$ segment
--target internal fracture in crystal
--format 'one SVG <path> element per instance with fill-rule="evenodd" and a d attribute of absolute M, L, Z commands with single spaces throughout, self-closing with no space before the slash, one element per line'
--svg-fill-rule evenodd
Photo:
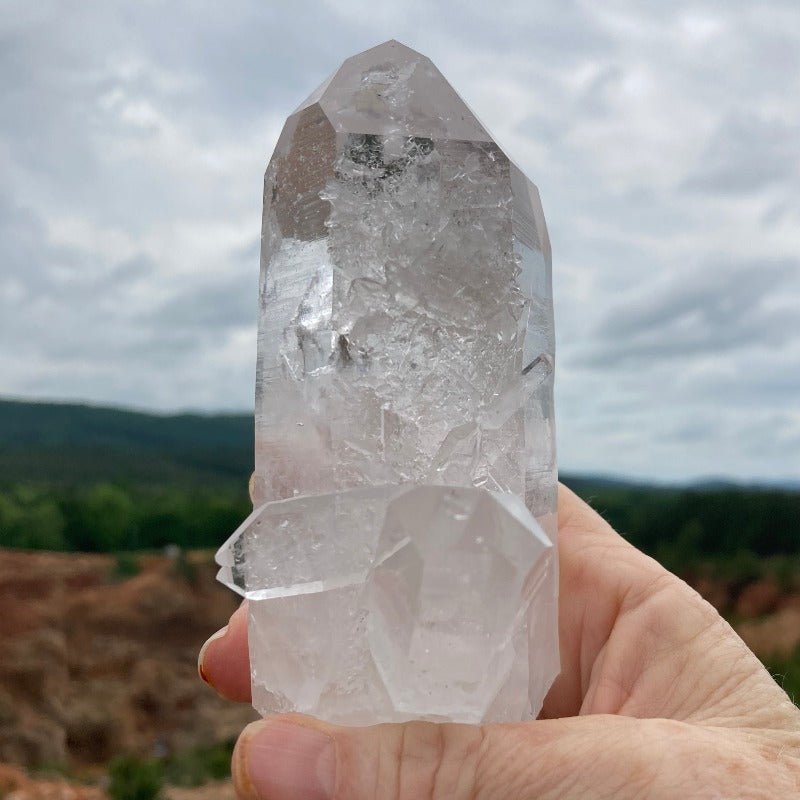
<path fill-rule="evenodd" d="M 255 512 L 220 550 L 220 578 L 250 599 L 250 638 L 254 702 L 260 711 L 297 710 L 339 721 L 373 722 L 416 717 L 470 721 L 524 718 L 536 713 L 558 669 L 555 503 L 556 476 L 552 397 L 554 345 L 549 241 L 537 189 L 510 160 L 429 59 L 394 41 L 352 57 L 288 118 L 265 176 L 256 403 Z"/>

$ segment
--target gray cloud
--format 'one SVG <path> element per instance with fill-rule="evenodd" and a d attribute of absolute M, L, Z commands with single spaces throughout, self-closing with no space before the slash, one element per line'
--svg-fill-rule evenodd
<path fill-rule="evenodd" d="M 797 289 L 800 298 L 800 261 L 782 260 L 751 263 L 702 264 L 630 292 L 622 301 L 612 304 L 595 330 L 593 349 L 587 354 L 586 363 L 605 369 L 614 364 L 721 353 L 748 347 L 780 347 L 797 339 L 797 311 L 789 308 L 776 311 L 769 308 L 766 300 L 789 289 Z"/>
<path fill-rule="evenodd" d="M 796 182 L 800 177 L 800 138 L 797 128 L 780 119 L 769 119 L 759 115 L 756 110 L 745 113 L 737 112 L 723 119 L 712 135 L 695 165 L 683 184 L 687 189 L 719 194 L 736 195 L 759 190 L 778 182 Z"/>
<path fill-rule="evenodd" d="M 162 330 L 172 328 L 209 330 L 215 333 L 221 333 L 230 328 L 240 328 L 248 324 L 255 324 L 257 315 L 257 282 L 252 275 L 242 274 L 227 277 L 227 280 L 198 287 L 191 287 L 170 298 L 145 319 Z"/>

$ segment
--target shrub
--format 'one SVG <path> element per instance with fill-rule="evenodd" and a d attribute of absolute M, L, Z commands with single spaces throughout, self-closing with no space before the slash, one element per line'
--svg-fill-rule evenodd
<path fill-rule="evenodd" d="M 141 565 L 139 559 L 134 553 L 128 552 L 121 552 L 116 555 L 113 577 L 120 580 L 132 577 L 140 573 L 141 569 Z"/>
<path fill-rule="evenodd" d="M 65 520 L 57 503 L 42 492 L 22 486 L 12 492 L 4 495 L 0 493 L 0 546 L 32 549 L 63 550 L 67 544 L 64 536 Z"/>
<path fill-rule="evenodd" d="M 158 762 L 145 760 L 130 756 L 122 756 L 113 760 L 109 766 L 109 776 L 110 780 L 108 792 L 111 800 L 162 800 L 163 779 L 161 766 Z"/>
<path fill-rule="evenodd" d="M 228 741 L 207 747 L 195 748 L 175 755 L 168 759 L 164 766 L 164 773 L 166 781 L 172 785 L 187 787 L 199 786 L 210 781 L 224 779 L 230 777 L 230 765 L 235 741 Z"/>

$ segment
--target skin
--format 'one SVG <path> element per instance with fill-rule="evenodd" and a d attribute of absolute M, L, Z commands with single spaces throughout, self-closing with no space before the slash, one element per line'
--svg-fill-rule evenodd
<path fill-rule="evenodd" d="M 336 727 L 299 714 L 276 717 L 249 725 L 239 738 L 232 765 L 238 796 L 249 800 L 518 800 L 618 798 L 800 798 L 800 712 L 720 615 L 686 584 L 626 542 L 600 516 L 564 486 L 559 489 L 560 615 L 562 674 L 551 689 L 539 720 L 525 723 L 475 726 L 415 722 L 359 728 Z M 232 616 L 230 624 L 207 643 L 200 655 L 200 674 L 224 697 L 246 703 L 250 694 L 245 606 Z"/>

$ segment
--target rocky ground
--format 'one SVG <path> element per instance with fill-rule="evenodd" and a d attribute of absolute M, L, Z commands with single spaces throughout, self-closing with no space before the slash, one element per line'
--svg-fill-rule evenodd
<path fill-rule="evenodd" d="M 146 756 L 165 756 L 231 739 L 254 717 L 251 709 L 222 701 L 197 678 L 196 661 L 199 648 L 207 636 L 224 624 L 238 603 L 235 596 L 214 581 L 215 567 L 208 553 L 119 559 L 108 556 L 0 551 L 0 761 L 25 767 L 68 764 L 75 768 L 104 763 L 121 752 Z M 11 770 L 0 774 L 0 797 L 6 780 L 5 799 L 103 797 L 86 789 L 71 795 L 62 782 L 45 781 L 35 790 Z M 176 793 L 175 800 L 204 796 Z M 213 797 L 226 797 L 219 789 Z"/>
<path fill-rule="evenodd" d="M 26 774 L 24 770 L 10 765 L 0 765 L 0 796 L 5 800 L 107 800 L 107 795 L 102 789 L 63 779 L 35 779 Z M 164 800 L 237 800 L 231 781 L 222 781 L 195 788 L 168 787 L 164 795 Z"/>
<path fill-rule="evenodd" d="M 0 551 L 0 763 L 0 796 L 7 800 L 104 800 L 104 791 L 64 779 L 36 778 L 26 770 L 39 765 L 68 765 L 73 773 L 95 769 L 119 753 L 162 757 L 232 739 L 253 716 L 252 710 L 223 702 L 196 677 L 196 653 L 207 636 L 225 623 L 238 600 L 214 581 L 215 568 L 208 554 L 141 556 L 135 559 L 106 556 Z M 782 592 L 775 583 L 763 580 L 741 585 L 697 577 L 691 581 L 717 608 L 734 620 L 743 639 L 761 656 L 786 656 L 800 645 L 800 594 Z M 195 789 L 169 788 L 168 800 L 234 800 L 230 784 L 218 783 Z"/>

